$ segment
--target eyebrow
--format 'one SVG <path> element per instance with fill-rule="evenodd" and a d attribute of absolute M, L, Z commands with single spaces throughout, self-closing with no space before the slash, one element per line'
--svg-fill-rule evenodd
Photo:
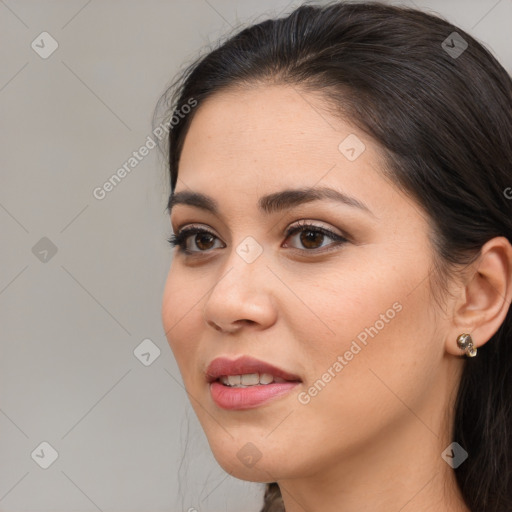
<path fill-rule="evenodd" d="M 353 197 L 349 196 L 344 193 L 328 187 L 317 187 L 315 188 L 309 188 L 287 189 L 261 197 L 258 202 L 258 207 L 261 212 L 268 215 L 277 212 L 306 203 L 319 200 L 333 200 L 361 210 L 372 215 L 375 215 L 371 211 L 365 204 Z M 172 194 L 169 199 L 167 209 L 169 215 L 172 211 L 173 207 L 179 204 L 193 206 L 207 211 L 217 215 L 219 212 L 219 207 L 218 202 L 211 197 L 204 194 L 185 190 Z"/>

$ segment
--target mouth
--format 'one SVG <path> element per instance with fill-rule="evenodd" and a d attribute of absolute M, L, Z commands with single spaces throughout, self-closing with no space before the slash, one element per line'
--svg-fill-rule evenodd
<path fill-rule="evenodd" d="M 233 360 L 221 357 L 214 359 L 209 365 L 206 371 L 206 380 L 210 383 L 218 381 L 227 386 L 236 387 L 244 387 L 261 384 L 262 385 L 268 385 L 274 382 L 301 382 L 300 377 L 268 363 L 248 356 L 243 356 L 237 359 Z"/>
<path fill-rule="evenodd" d="M 268 373 L 247 373 L 249 374 L 235 375 L 224 375 L 215 380 L 228 387 L 244 388 L 258 385 L 269 385 L 273 383 L 291 382 Z"/>
<path fill-rule="evenodd" d="M 302 382 L 300 377 L 268 363 L 246 356 L 233 360 L 222 358 L 218 358 L 212 361 L 206 370 L 206 379 L 210 386 L 210 390 L 213 401 L 220 407 L 224 409 L 239 410 L 257 407 L 270 400 L 282 396 Z"/>

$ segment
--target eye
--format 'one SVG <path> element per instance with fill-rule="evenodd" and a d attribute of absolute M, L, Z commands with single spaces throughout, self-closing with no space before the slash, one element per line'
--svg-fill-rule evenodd
<path fill-rule="evenodd" d="M 286 241 L 291 237 L 297 237 L 303 249 L 299 247 L 298 249 L 306 252 L 325 252 L 325 249 L 320 251 L 323 247 L 334 246 L 326 250 L 332 250 L 342 244 L 348 242 L 347 238 L 337 234 L 323 227 L 303 221 L 286 230 Z M 203 228 L 193 226 L 181 230 L 176 234 L 171 235 L 168 239 L 169 244 L 173 247 L 179 247 L 179 251 L 185 254 L 189 255 L 208 252 L 210 249 L 215 248 L 215 240 L 220 241 L 214 234 Z M 331 239 L 333 242 L 329 244 L 322 244 L 327 239 Z M 190 247 L 189 238 L 196 248 Z M 219 247 L 226 247 L 223 244 Z M 288 247 L 287 244 L 282 247 Z"/>
<path fill-rule="evenodd" d="M 338 246 L 348 241 L 346 238 L 320 226 L 315 225 L 305 221 L 301 221 L 300 223 L 288 229 L 286 233 L 287 239 L 292 237 L 298 238 L 299 243 L 310 252 L 316 251 L 321 252 L 325 251 L 318 251 L 320 248 L 328 246 L 334 246 L 327 250 L 335 249 Z M 333 243 L 322 245 L 326 238 L 329 238 L 335 242 Z"/>
<path fill-rule="evenodd" d="M 179 247 L 180 252 L 187 254 L 191 254 L 199 252 L 204 252 L 212 248 L 213 241 L 218 238 L 206 229 L 198 227 L 189 227 L 181 230 L 176 234 L 171 235 L 168 239 L 169 244 L 173 247 Z M 196 236 L 191 240 L 200 250 L 191 250 L 187 241 L 194 235 Z"/>

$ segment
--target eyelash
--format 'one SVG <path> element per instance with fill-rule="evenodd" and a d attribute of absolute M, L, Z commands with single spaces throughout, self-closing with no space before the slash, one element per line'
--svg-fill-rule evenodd
<path fill-rule="evenodd" d="M 329 249 L 322 248 L 310 249 L 297 249 L 309 253 L 320 252 L 324 253 L 335 249 L 348 241 L 348 239 L 322 227 L 311 224 L 306 221 L 300 221 L 300 223 L 288 229 L 285 234 L 287 239 L 298 232 L 305 231 L 319 232 L 335 241 Z M 183 229 L 176 234 L 172 234 L 167 240 L 172 248 L 179 247 L 179 252 L 188 255 L 195 255 L 208 252 L 211 250 L 199 251 L 192 251 L 186 248 L 187 239 L 194 234 L 208 234 L 216 238 L 214 234 L 204 228 L 196 227 L 192 227 Z"/>

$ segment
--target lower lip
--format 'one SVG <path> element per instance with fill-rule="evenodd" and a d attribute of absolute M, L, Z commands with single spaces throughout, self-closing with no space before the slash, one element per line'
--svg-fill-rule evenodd
<path fill-rule="evenodd" d="M 299 382 L 291 382 L 275 383 L 264 385 L 256 385 L 244 388 L 229 387 L 222 384 L 218 381 L 215 381 L 210 384 L 210 390 L 213 401 L 221 408 L 231 410 L 239 410 L 253 408 L 257 407 L 270 400 L 283 395 L 287 393 L 299 384 Z"/>

